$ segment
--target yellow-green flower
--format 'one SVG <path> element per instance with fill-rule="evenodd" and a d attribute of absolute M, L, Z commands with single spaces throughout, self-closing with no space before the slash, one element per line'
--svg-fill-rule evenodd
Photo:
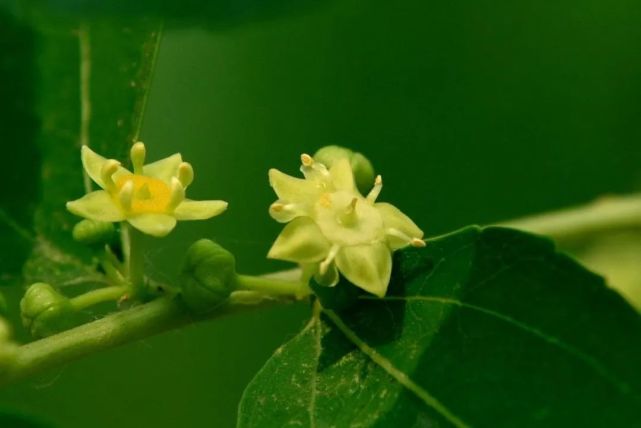
<path fill-rule="evenodd" d="M 194 176 L 193 167 L 188 163 L 183 161 L 180 154 L 175 154 L 164 159 L 145 165 L 146 150 L 143 143 L 139 142 L 132 146 L 130 155 L 133 167 L 133 173 L 123 167 L 117 160 L 104 158 L 83 145 L 81 155 L 83 166 L 90 178 L 103 189 L 89 193 L 80 199 L 67 203 L 67 209 L 76 215 L 97 221 L 110 222 L 126 221 L 135 228 L 147 234 L 159 237 L 167 235 L 175 226 L 177 220 L 204 220 L 220 214 L 227 208 L 227 202 L 218 200 L 202 201 L 194 201 L 185 198 L 185 190 L 192 183 Z"/>
<path fill-rule="evenodd" d="M 269 171 L 270 183 L 279 199 L 270 206 L 270 214 L 275 220 L 287 224 L 269 251 L 268 257 L 295 262 L 305 266 L 311 266 L 316 273 L 317 280 L 326 285 L 333 286 L 338 282 L 339 271 L 353 284 L 377 296 L 384 296 L 390 279 L 392 264 L 392 252 L 408 245 L 424 246 L 423 233 L 412 220 L 391 204 L 375 202 L 382 188 L 382 178 L 378 176 L 370 193 L 365 198 L 357 191 L 351 166 L 347 159 L 341 159 L 335 162 L 330 169 L 305 154 L 301 156 L 302 162 L 301 170 L 306 179 L 294 178 L 275 169 Z"/>

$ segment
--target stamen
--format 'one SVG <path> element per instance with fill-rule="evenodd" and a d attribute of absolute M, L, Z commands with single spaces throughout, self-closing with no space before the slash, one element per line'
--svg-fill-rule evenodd
<path fill-rule="evenodd" d="M 170 200 L 167 208 L 170 212 L 174 210 L 185 198 L 185 190 L 180 181 L 176 177 L 172 177 L 171 183 L 170 188 L 171 186 L 171 191 Z"/>
<path fill-rule="evenodd" d="M 112 177 L 115 172 L 119 169 L 121 165 L 119 161 L 112 159 L 108 159 L 103 165 L 101 171 L 101 178 L 105 185 L 105 189 L 109 190 L 113 190 L 117 187 Z"/>
<path fill-rule="evenodd" d="M 381 175 L 378 175 L 375 180 L 374 186 L 369 193 L 366 198 L 370 203 L 374 203 L 378 197 L 382 189 L 383 184 Z"/>
<path fill-rule="evenodd" d="M 320 275 L 324 275 L 327 271 L 331 263 L 332 263 L 341 247 L 335 243 L 330 249 L 328 254 L 326 258 L 320 263 L 319 270 Z"/>
<path fill-rule="evenodd" d="M 310 155 L 306 154 L 301 154 L 301 161 L 302 165 L 300 169 L 304 175 L 306 179 L 320 179 L 322 180 L 329 177 L 329 172 L 325 165 L 321 163 L 315 161 Z"/>
<path fill-rule="evenodd" d="M 339 221 L 342 225 L 346 226 L 350 226 L 355 224 L 358 220 L 358 216 L 356 210 L 356 205 L 359 199 L 355 197 L 351 201 L 344 211 L 344 212 L 339 215 Z"/>
<path fill-rule="evenodd" d="M 133 196 L 134 184 L 132 180 L 128 180 L 121 188 L 118 195 L 120 203 L 122 207 L 126 212 L 130 212 L 132 207 Z"/>
<path fill-rule="evenodd" d="M 143 175 L 143 166 L 145 161 L 146 153 L 146 149 L 144 143 L 139 141 L 135 143 L 132 147 L 130 151 L 130 156 L 133 166 L 134 174 Z"/>
<path fill-rule="evenodd" d="M 417 248 L 421 248 L 426 246 L 426 242 L 419 238 L 409 236 L 403 232 L 395 228 L 389 228 L 384 232 L 388 235 L 399 239 L 407 243 L 407 244 Z"/>
<path fill-rule="evenodd" d="M 178 179 L 184 188 L 187 188 L 193 181 L 194 177 L 194 173 L 193 168 L 190 164 L 186 162 L 182 162 L 178 168 Z"/>

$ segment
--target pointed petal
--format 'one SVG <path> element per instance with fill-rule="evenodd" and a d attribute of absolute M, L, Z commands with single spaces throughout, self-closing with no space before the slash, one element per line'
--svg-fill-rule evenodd
<path fill-rule="evenodd" d="M 322 190 L 318 186 L 316 182 L 290 176 L 275 169 L 269 169 L 269 181 L 279 199 L 288 202 L 313 204 L 320 195 Z"/>
<path fill-rule="evenodd" d="M 79 216 L 94 220 L 108 222 L 124 221 L 124 214 L 112 199 L 108 192 L 100 190 L 87 194 L 78 200 L 67 202 L 66 207 L 72 213 Z"/>
<path fill-rule="evenodd" d="M 286 226 L 276 240 L 269 251 L 267 257 L 275 259 L 285 260 L 300 263 L 312 263 L 322 261 L 327 255 L 330 248 L 330 244 L 313 221 L 307 217 L 300 217 L 295 219 Z"/>
<path fill-rule="evenodd" d="M 107 159 L 96 153 L 87 146 L 83 145 L 81 149 L 81 158 L 83 166 L 85 170 L 89 176 L 95 183 L 104 188 L 104 183 L 101 177 L 101 171 L 103 166 L 108 159 Z"/>
<path fill-rule="evenodd" d="M 181 154 L 177 153 L 168 157 L 146 165 L 143 168 L 143 174 L 147 176 L 159 179 L 167 183 L 171 182 L 171 178 L 177 175 L 179 166 L 182 162 Z"/>
<path fill-rule="evenodd" d="M 373 206 L 378 210 L 382 217 L 385 229 L 396 229 L 409 238 L 423 238 L 423 231 L 407 216 L 394 206 L 388 203 L 377 203 Z M 391 248 L 395 250 L 407 246 L 410 242 L 398 236 L 388 234 L 388 243 Z"/>
<path fill-rule="evenodd" d="M 336 190 L 355 191 L 356 189 L 354 180 L 353 171 L 349 162 L 346 158 L 341 158 L 334 163 L 330 170 L 332 181 Z"/>
<path fill-rule="evenodd" d="M 144 233 L 157 237 L 164 237 L 172 231 L 176 224 L 176 219 L 172 216 L 164 214 L 142 214 L 128 218 L 127 221 L 135 228 Z"/>
<path fill-rule="evenodd" d="M 336 259 L 336 263 L 341 273 L 351 282 L 355 285 L 377 296 L 381 297 L 385 295 L 390 280 L 392 265 L 391 250 L 383 243 L 380 242 L 375 244 L 346 247 L 342 248 L 337 255 Z"/>
<path fill-rule="evenodd" d="M 228 203 L 224 201 L 220 200 L 197 201 L 189 200 L 185 200 L 176 207 L 174 213 L 174 217 L 178 220 L 204 220 L 219 215 L 227 209 Z"/>

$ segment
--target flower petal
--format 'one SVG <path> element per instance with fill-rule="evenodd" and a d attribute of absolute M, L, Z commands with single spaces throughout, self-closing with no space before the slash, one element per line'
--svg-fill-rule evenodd
<path fill-rule="evenodd" d="M 113 200 L 109 193 L 103 190 L 99 190 L 87 194 L 78 200 L 67 202 L 66 207 L 72 213 L 79 216 L 98 221 L 111 222 L 122 221 L 125 217 L 122 211 Z"/>
<path fill-rule="evenodd" d="M 300 263 L 312 263 L 322 261 L 327 255 L 330 248 L 330 244 L 313 221 L 307 217 L 298 217 L 288 224 L 277 238 L 269 251 L 267 257 L 275 259 L 285 260 Z"/>
<path fill-rule="evenodd" d="M 96 153 L 84 144 L 81 149 L 81 158 L 84 169 L 92 180 L 102 188 L 105 188 L 105 184 L 102 178 L 101 172 L 104 165 L 109 159 L 106 158 Z M 116 180 L 120 177 L 126 174 L 132 174 L 128 170 L 122 167 L 119 167 L 112 177 Z"/>
<path fill-rule="evenodd" d="M 409 243 L 408 239 L 417 238 L 422 238 L 424 234 L 422 230 L 407 216 L 394 206 L 388 203 L 377 203 L 373 206 L 380 212 L 386 230 L 394 229 L 402 233 L 400 235 L 406 235 L 407 239 L 405 239 L 397 234 L 388 234 L 387 236 L 390 247 L 394 250 L 407 246 Z"/>
<path fill-rule="evenodd" d="M 341 273 L 351 282 L 355 285 L 377 296 L 382 297 L 385 295 L 389 282 L 391 274 L 392 264 L 391 252 L 385 243 L 380 242 L 374 244 L 345 247 L 340 250 L 336 257 L 336 263 Z"/>
<path fill-rule="evenodd" d="M 172 216 L 164 214 L 157 214 L 150 213 L 146 214 L 142 214 L 131 217 L 127 219 L 130 224 L 141 232 L 157 237 L 164 237 L 172 231 L 176 224 L 176 219 Z"/>
<path fill-rule="evenodd" d="M 168 157 L 143 166 L 143 175 L 159 179 L 167 183 L 171 182 L 171 178 L 177 175 L 179 166 L 182 162 L 182 156 L 178 153 L 177 153 Z"/>
<path fill-rule="evenodd" d="M 101 177 L 101 171 L 103 166 L 108 159 L 107 159 L 96 153 L 87 146 L 83 145 L 81 149 L 81 158 L 83 166 L 85 170 L 91 179 L 100 186 L 104 188 L 104 183 Z"/>
<path fill-rule="evenodd" d="M 220 200 L 194 201 L 192 200 L 185 200 L 176 207 L 174 213 L 174 217 L 178 220 L 204 220 L 219 215 L 227 209 L 228 203 L 224 201 Z"/>
<path fill-rule="evenodd" d="M 269 181 L 275 192 L 280 199 L 287 202 L 293 202 L 313 204 L 321 194 L 322 190 L 315 181 L 306 180 L 290 176 L 275 169 L 269 169 Z"/>
<path fill-rule="evenodd" d="M 345 158 L 340 158 L 342 159 L 337 160 L 330 169 L 330 173 L 332 180 L 334 186 L 336 190 L 343 190 L 352 192 L 356 190 L 353 172 L 352 168 L 349 161 Z"/>

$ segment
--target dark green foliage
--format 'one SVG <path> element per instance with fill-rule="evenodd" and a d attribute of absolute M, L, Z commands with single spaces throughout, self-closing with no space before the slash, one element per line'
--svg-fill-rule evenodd
<path fill-rule="evenodd" d="M 604 281 L 562 254 L 556 253 L 550 240 L 507 229 L 493 228 L 469 228 L 429 242 L 425 249 L 408 249 L 397 253 L 389 294 L 383 300 L 361 295 L 360 302 L 343 311 L 329 312 L 314 317 L 302 332 L 274 355 L 246 390 L 239 415 L 240 427 L 275 426 L 348 426 L 357 422 L 362 426 L 591 427 L 630 427 L 638 423 L 641 403 L 641 318 L 619 295 L 605 286 Z"/>

